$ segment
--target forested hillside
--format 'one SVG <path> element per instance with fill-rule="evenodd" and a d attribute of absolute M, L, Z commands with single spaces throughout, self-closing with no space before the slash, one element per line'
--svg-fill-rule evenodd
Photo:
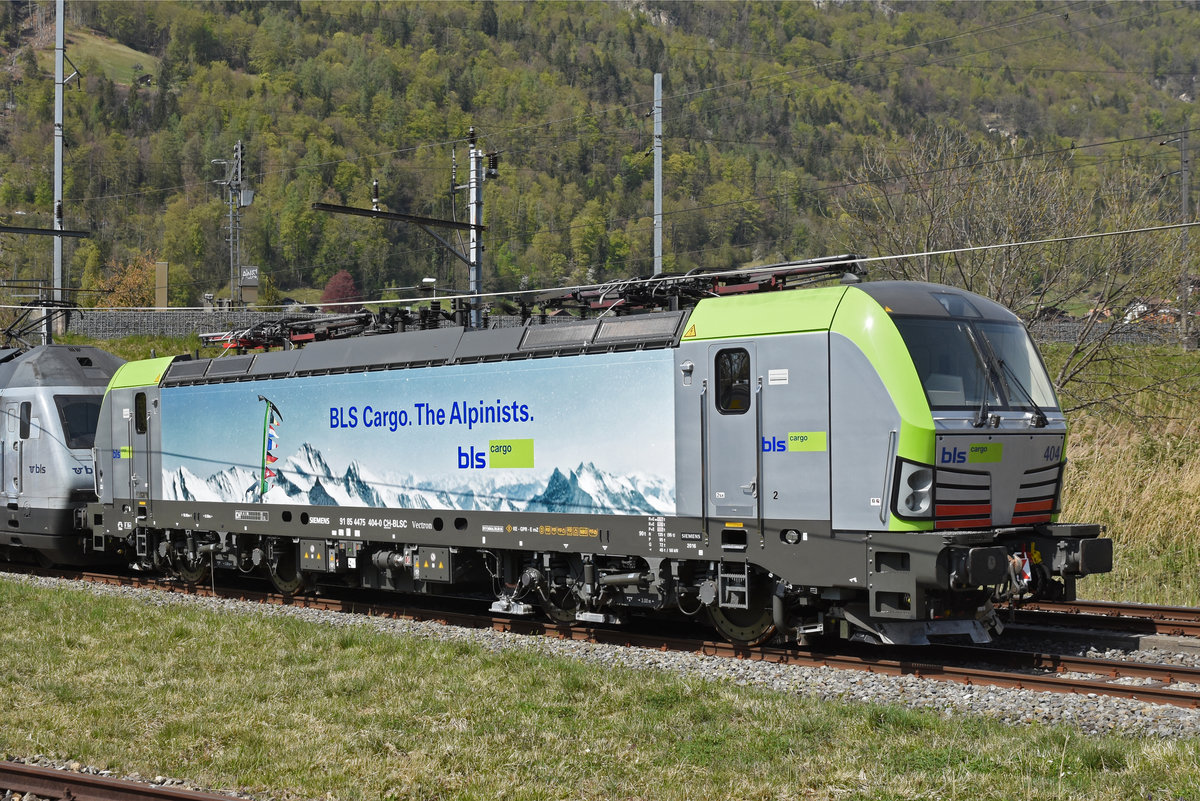
<path fill-rule="evenodd" d="M 65 227 L 92 233 L 66 245 L 69 284 L 97 289 L 157 259 L 171 262 L 171 303 L 194 306 L 203 292 L 229 293 L 228 207 L 219 182 L 239 140 L 245 144 L 245 176 L 256 197 L 243 214 L 242 263 L 258 265 L 280 291 L 321 286 L 346 269 L 368 299 L 428 277 L 465 289 L 465 267 L 415 226 L 315 212 L 313 202 L 370 207 L 372 181 L 378 179 L 383 209 L 431 217 L 465 219 L 465 193 L 452 194 L 452 156 L 465 183 L 468 128 L 501 160 L 485 187 L 485 288 L 492 290 L 580 283 L 651 273 L 653 73 L 664 74 L 664 259 L 667 270 L 726 267 L 849 252 L 878 257 L 1172 224 L 1180 219 L 1179 144 L 1159 145 L 1191 127 L 1194 81 L 1200 70 L 1200 6 L 1177 3 L 922 2 L 918 3 L 73 2 L 68 0 L 68 56 L 80 73 L 66 98 Z M 1136 295 L 1172 298 L 1180 285 L 1180 235 L 1171 232 L 871 263 L 873 273 L 929 276 L 991 294 L 1030 314 L 1050 305 L 1082 310 Z M 12 225 L 51 226 L 54 3 L 9 2 L 0 13 L 7 101 L 0 126 L 0 219 Z M 46 238 L 3 236 L 3 278 L 49 278 L 51 246 Z M 137 290 L 102 295 L 109 302 L 139 302 Z"/>

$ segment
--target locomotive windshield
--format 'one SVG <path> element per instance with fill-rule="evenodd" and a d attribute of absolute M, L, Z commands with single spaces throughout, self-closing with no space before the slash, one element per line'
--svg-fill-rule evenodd
<path fill-rule="evenodd" d="M 100 396 L 72 396 L 56 395 L 54 398 L 62 425 L 65 441 L 69 449 L 89 449 L 93 447 L 102 400 Z"/>
<path fill-rule="evenodd" d="M 1059 409 L 1051 383 L 1039 356 L 1025 329 L 1017 323 L 980 319 L 927 318 L 894 316 L 893 320 L 908 347 L 931 407 L 945 409 L 974 409 L 1042 411 Z"/>

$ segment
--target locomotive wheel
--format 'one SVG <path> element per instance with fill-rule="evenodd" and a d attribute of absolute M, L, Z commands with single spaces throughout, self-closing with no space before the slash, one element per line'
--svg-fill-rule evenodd
<path fill-rule="evenodd" d="M 210 571 L 210 560 L 208 555 L 200 555 L 193 557 L 177 551 L 172 561 L 172 565 L 179 578 L 190 584 L 196 584 L 208 578 Z"/>
<path fill-rule="evenodd" d="M 297 595 L 303 593 L 307 586 L 306 578 L 299 568 L 297 550 L 293 547 L 288 547 L 290 543 L 282 547 L 277 547 L 275 554 L 277 558 L 265 561 L 265 568 L 272 584 L 279 593 L 286 595 Z"/>
<path fill-rule="evenodd" d="M 732 643 L 748 647 L 758 645 L 769 639 L 776 631 L 771 609 L 725 609 L 715 605 L 707 608 L 708 616 L 712 624 L 723 637 Z"/>
<path fill-rule="evenodd" d="M 542 601 L 541 606 L 547 617 L 557 625 L 569 625 L 576 622 L 576 611 L 578 607 L 578 599 L 574 592 L 568 587 L 551 587 L 548 593 L 548 597 Z"/>

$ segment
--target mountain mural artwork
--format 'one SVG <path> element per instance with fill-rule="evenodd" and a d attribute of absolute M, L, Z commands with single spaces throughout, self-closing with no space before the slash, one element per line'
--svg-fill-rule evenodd
<path fill-rule="evenodd" d="M 162 391 L 162 499 L 346 507 L 646 515 L 669 515 L 675 512 L 674 418 L 671 357 L 664 351 L 589 356 L 589 370 L 572 369 L 571 357 L 429 369 L 283 378 L 263 382 L 171 387 Z M 289 448 L 281 447 L 277 430 L 286 416 Z"/>

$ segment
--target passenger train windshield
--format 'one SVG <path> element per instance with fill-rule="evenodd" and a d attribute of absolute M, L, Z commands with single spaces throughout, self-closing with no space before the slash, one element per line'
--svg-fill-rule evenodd
<path fill-rule="evenodd" d="M 67 447 L 71 449 L 92 449 L 100 411 L 101 396 L 78 396 L 56 395 L 54 398 L 63 428 L 64 437 Z"/>
<path fill-rule="evenodd" d="M 978 409 L 983 406 L 994 411 L 1014 410 L 1039 411 L 1058 410 L 1058 404 L 1052 385 L 1039 356 L 1025 329 L 1016 323 L 979 319 L 974 320 L 893 316 L 893 320 L 905 341 L 917 370 L 931 407 L 942 409 Z"/>

